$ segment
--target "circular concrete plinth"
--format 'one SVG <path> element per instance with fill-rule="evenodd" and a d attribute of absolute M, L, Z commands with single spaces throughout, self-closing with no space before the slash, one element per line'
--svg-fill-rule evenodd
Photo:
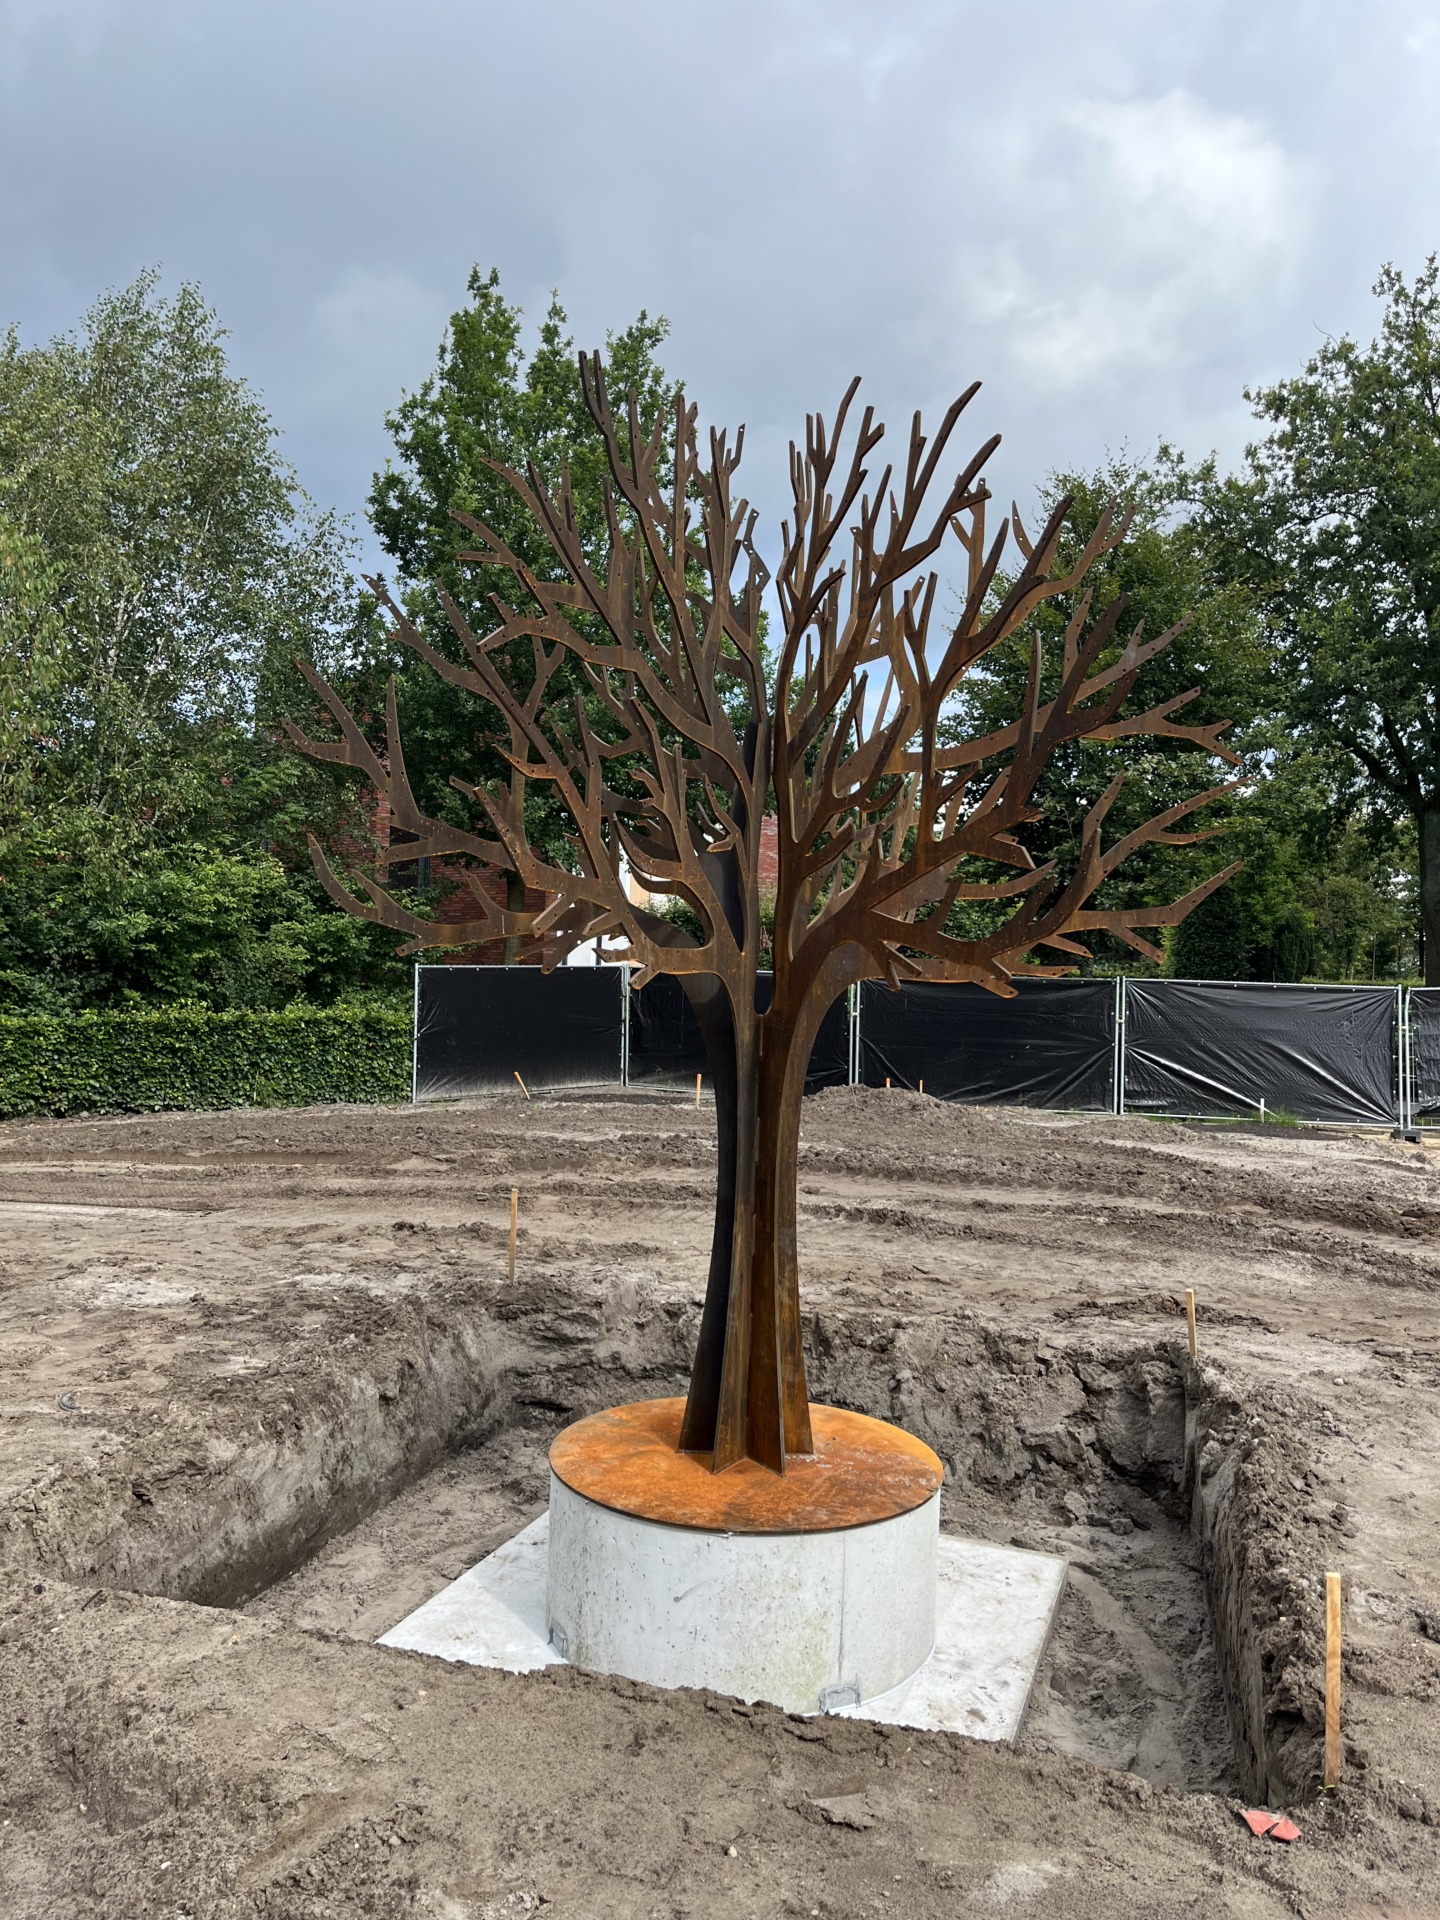
<path fill-rule="evenodd" d="M 776 1475 L 748 1461 L 715 1476 L 704 1456 L 678 1454 L 676 1445 L 683 1402 L 672 1399 L 614 1409 L 568 1428 L 552 1446 L 547 1611 L 552 1642 L 571 1663 L 667 1687 L 707 1687 L 803 1713 L 860 1703 L 901 1684 L 928 1659 L 934 1640 L 941 1463 L 923 1443 L 884 1423 L 820 1406 L 811 1409 L 816 1453 Z"/>

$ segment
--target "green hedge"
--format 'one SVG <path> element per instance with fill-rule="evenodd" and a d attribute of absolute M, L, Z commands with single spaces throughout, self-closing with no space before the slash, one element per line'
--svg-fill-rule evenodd
<path fill-rule="evenodd" d="M 315 1104 L 333 1102 L 379 1102 L 409 1099 L 411 1080 L 411 1022 L 408 1013 L 386 1009 L 340 1008 L 215 1013 L 191 1008 L 52 1016 L 0 1017 L 0 1116 Z"/>

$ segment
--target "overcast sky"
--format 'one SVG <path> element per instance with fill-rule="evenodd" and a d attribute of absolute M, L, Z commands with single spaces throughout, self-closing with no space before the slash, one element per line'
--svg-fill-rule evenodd
<path fill-rule="evenodd" d="M 582 345 L 648 307 L 673 325 L 665 356 L 710 419 L 747 423 L 747 491 L 772 515 L 783 504 L 785 441 L 857 371 L 894 428 L 980 377 L 973 432 L 1006 435 L 992 480 L 1025 495 L 1048 471 L 1169 440 L 1234 460 L 1248 435 L 1243 386 L 1297 370 L 1325 332 L 1373 333 L 1372 281 L 1386 258 L 1412 274 L 1440 241 L 1440 0 L 1018 0 L 982 7 L 953 0 L 667 0 L 345 0 L 0 0 L 0 317 L 34 340 L 70 327 L 100 291 L 158 263 L 168 284 L 196 280 L 230 329 L 234 364 L 261 388 L 303 482 L 321 503 L 361 516 L 370 475 L 386 452 L 383 412 L 425 376 L 472 261 L 499 267 L 506 292 L 535 317 L 558 286 Z"/>

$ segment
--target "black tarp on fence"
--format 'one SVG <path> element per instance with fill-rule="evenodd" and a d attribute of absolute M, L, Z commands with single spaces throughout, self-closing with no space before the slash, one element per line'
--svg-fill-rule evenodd
<path fill-rule="evenodd" d="M 561 968 L 548 975 L 536 967 L 419 966 L 416 981 L 415 1099 L 456 1098 L 513 1085 L 516 1071 L 531 1089 L 561 1085 L 620 1084 L 624 979 L 619 967 Z"/>
<path fill-rule="evenodd" d="M 677 977 L 662 974 L 630 994 L 629 1078 L 632 1083 L 693 1084 L 695 1074 L 710 1071 L 697 1021 Z M 826 1013 L 811 1054 L 805 1086 L 806 1093 L 849 1082 L 849 1021 L 846 998 L 842 993 Z M 765 1012 L 773 995 L 773 974 L 762 971 L 757 978 L 757 1010 Z"/>
<path fill-rule="evenodd" d="M 659 974 L 640 990 L 631 989 L 629 1004 L 629 1077 L 632 1083 L 693 1084 L 695 1073 L 709 1073 L 707 1055 L 695 1016 L 677 978 Z"/>
<path fill-rule="evenodd" d="M 1208 981 L 1130 980 L 1125 989 L 1124 1086 L 1126 1109 L 1196 1117 L 1254 1113 L 1261 1103 L 1304 1120 L 1394 1125 L 1398 1118 L 1395 989 Z"/>
<path fill-rule="evenodd" d="M 891 1081 L 953 1101 L 1105 1111 L 1113 1106 L 1120 1070 L 1126 1109 L 1181 1116 L 1245 1115 L 1261 1106 L 1322 1123 L 1395 1125 L 1403 1101 L 1410 1119 L 1440 1114 L 1440 989 L 1409 994 L 1409 1032 L 1401 1055 L 1395 989 L 1129 979 L 1123 985 L 1124 1035 L 1117 1045 L 1116 1011 L 1122 984 L 1112 980 L 1019 981 L 1017 996 L 1003 1000 L 974 985 L 912 983 L 892 992 L 877 982 L 866 982 L 859 997 L 859 1075 L 868 1086 Z M 628 1040 L 629 1079 L 636 1083 L 688 1085 L 709 1067 L 696 1023 L 678 980 L 665 975 L 627 996 L 623 967 L 540 969 L 440 965 L 416 969 L 415 1098 L 454 1098 L 513 1086 L 517 1069 L 531 1088 L 621 1084 Z M 850 1080 L 852 1029 L 844 994 L 827 1011 L 809 1064 L 806 1092 Z M 767 1007 L 773 979 L 763 973 L 756 996 Z"/>
<path fill-rule="evenodd" d="M 1440 988 L 1416 988 L 1409 992 L 1410 1065 L 1409 1116 L 1414 1122 L 1440 1113 Z"/>
<path fill-rule="evenodd" d="M 860 1035 L 863 1083 L 878 1087 L 887 1079 L 913 1090 L 923 1079 L 926 1093 L 951 1101 L 1107 1110 L 1113 1102 L 1116 989 L 1115 980 L 1019 980 L 1014 998 L 1002 998 L 975 984 L 907 983 L 892 991 L 880 982 L 868 981 L 862 989 Z"/>

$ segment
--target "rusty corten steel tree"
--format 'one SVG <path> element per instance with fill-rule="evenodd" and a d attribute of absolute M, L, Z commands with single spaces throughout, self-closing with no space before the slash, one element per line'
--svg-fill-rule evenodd
<path fill-rule="evenodd" d="M 563 579 L 539 579 L 488 526 L 460 513 L 477 544 L 462 560 L 510 571 L 510 597 L 494 593 L 495 627 L 478 637 L 447 601 L 462 660 L 439 652 L 377 584 L 402 640 L 448 682 L 488 701 L 508 732 L 509 782 L 454 785 L 473 802 L 480 825 L 471 832 L 423 815 L 408 783 L 391 684 L 383 752 L 319 675 L 308 676 L 340 728 L 335 742 L 290 735 L 307 754 L 357 768 L 388 802 L 407 855 L 512 869 L 548 900 L 532 913 L 502 910 L 470 870 L 475 918 L 439 926 L 415 914 L 364 873 L 358 898 L 313 847 L 320 879 L 346 909 L 409 934 L 409 951 L 503 936 L 540 936 L 548 966 L 581 941 L 618 935 L 643 983 L 658 972 L 679 975 L 706 1039 L 717 1105 L 719 1153 L 713 1256 L 680 1443 L 722 1469 L 748 1456 L 776 1470 L 812 1449 L 797 1274 L 796 1183 L 800 1105 L 808 1061 L 823 1015 L 848 985 L 865 979 L 971 981 L 1010 994 L 1012 977 L 1068 971 L 1030 959 L 1038 947 L 1083 955 L 1075 936 L 1101 928 L 1158 959 L 1140 930 L 1174 924 L 1235 869 L 1228 868 L 1171 905 L 1103 910 L 1088 903 L 1136 847 L 1198 840 L 1175 825 L 1227 788 L 1201 791 L 1106 846 L 1101 833 L 1124 777 L 1113 780 L 1087 814 L 1073 873 L 1035 865 L 1019 837 L 1046 762 L 1067 742 L 1158 735 L 1234 761 L 1215 726 L 1175 720 L 1193 692 L 1130 717 L 1121 712 L 1141 670 L 1173 637 L 1118 636 L 1123 598 L 1092 619 L 1085 573 L 1123 538 L 1128 521 L 1107 513 L 1072 565 L 1059 560 L 1065 500 L 1033 542 L 1012 512 L 1018 569 L 998 579 L 1008 525 L 987 540 L 983 471 L 999 440 L 990 438 L 952 480 L 939 478 L 947 445 L 976 385 L 955 401 L 928 445 L 916 415 L 902 472 L 866 484 L 882 431 L 868 408 L 843 452 L 858 380 L 845 395 L 832 428 L 815 415 L 791 458 L 792 507 L 775 582 L 780 614 L 777 665 L 767 674 L 760 632 L 767 572 L 753 542 L 755 516 L 733 490 L 743 439 L 713 432 L 700 460 L 694 407 L 681 400 L 647 439 L 632 407 L 621 430 L 595 358 L 581 361 L 586 399 L 610 457 L 609 550 L 602 568 L 583 549 L 565 477 L 552 493 L 536 473 L 503 472 L 547 535 Z M 1064 638 L 1058 693 L 1045 695 L 1037 635 L 1024 709 L 1009 727 L 961 744 L 940 744 L 938 722 L 967 672 L 1055 596 L 1077 596 Z M 762 941 L 759 860 L 762 818 L 771 799 L 779 820 L 771 1003 L 755 1010 Z M 573 827 L 563 865 L 528 842 L 524 799 L 530 781 L 551 786 Z M 953 530 L 969 563 L 964 605 L 947 632 L 932 639 L 938 577 L 929 564 Z M 628 897 L 621 857 L 646 892 L 683 897 L 700 917 L 700 940 Z M 978 937 L 946 929 L 957 902 L 986 902 L 995 925 Z M 556 675 L 568 664 L 572 690 L 557 698 Z"/>

